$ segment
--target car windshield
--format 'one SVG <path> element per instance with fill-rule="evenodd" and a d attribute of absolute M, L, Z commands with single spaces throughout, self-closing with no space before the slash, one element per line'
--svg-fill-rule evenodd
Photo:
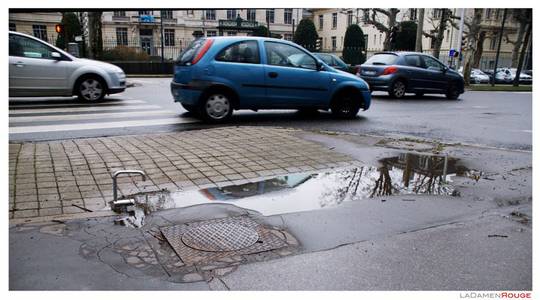
<path fill-rule="evenodd" d="M 398 56 L 393 54 L 386 54 L 380 53 L 382 54 L 376 54 L 369 58 L 364 64 L 369 65 L 390 65 L 394 64 L 397 59 Z"/>
<path fill-rule="evenodd" d="M 194 41 L 183 51 L 179 55 L 176 63 L 179 65 L 189 65 L 192 63 L 191 62 L 198 52 L 198 51 L 207 39 L 201 38 Z"/>

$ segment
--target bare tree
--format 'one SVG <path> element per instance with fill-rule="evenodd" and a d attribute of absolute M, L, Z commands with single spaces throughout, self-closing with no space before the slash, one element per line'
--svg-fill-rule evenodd
<path fill-rule="evenodd" d="M 375 26 L 376 29 L 385 34 L 385 39 L 383 44 L 383 48 L 385 51 L 391 49 L 391 41 L 390 39 L 392 30 L 397 24 L 397 14 L 401 11 L 396 8 L 385 9 L 375 8 L 373 9 L 362 9 L 365 15 L 364 23 L 366 24 Z"/>
<path fill-rule="evenodd" d="M 526 31 L 522 49 L 520 54 L 516 72 L 515 77 L 513 82 L 513 86 L 518 86 L 519 84 L 520 76 L 523 65 L 524 60 L 529 42 L 530 37 L 532 29 L 532 21 L 527 27 L 527 31 Z"/>
<path fill-rule="evenodd" d="M 532 9 L 511 9 L 511 19 L 519 24 L 517 35 L 515 40 L 510 39 L 508 33 L 505 34 L 505 41 L 513 45 L 512 54 L 512 67 L 517 67 L 518 63 L 518 57 L 522 44 L 523 46 L 523 41 L 526 30 L 528 24 L 532 22 Z"/>
<path fill-rule="evenodd" d="M 423 31 L 423 35 L 430 38 L 434 41 L 433 53 L 431 54 L 435 57 L 439 59 L 441 46 L 444 39 L 444 35 L 447 28 L 451 20 L 452 14 L 452 10 L 445 8 L 441 9 L 433 9 L 431 16 L 427 18 L 428 23 L 432 24 L 433 30 L 430 32 Z"/>

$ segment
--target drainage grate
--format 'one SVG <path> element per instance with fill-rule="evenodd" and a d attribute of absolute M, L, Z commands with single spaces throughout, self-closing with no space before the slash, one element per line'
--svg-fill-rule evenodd
<path fill-rule="evenodd" d="M 213 251 L 218 252 L 239 250 L 250 246 L 257 242 L 259 235 L 255 229 L 239 225 L 231 222 L 219 223 L 202 225 L 189 230 L 182 235 L 182 242 L 189 247 L 204 251 Z"/>
<path fill-rule="evenodd" d="M 268 251 L 281 248 L 288 246 L 287 242 L 273 233 L 262 225 L 257 223 L 248 217 L 240 216 L 189 223 L 161 228 L 162 233 L 176 253 L 186 265 L 203 264 L 219 260 L 228 257 L 251 254 Z"/>

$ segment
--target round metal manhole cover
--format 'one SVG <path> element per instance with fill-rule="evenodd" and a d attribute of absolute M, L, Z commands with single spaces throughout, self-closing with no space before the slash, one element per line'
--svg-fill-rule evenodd
<path fill-rule="evenodd" d="M 217 252 L 234 251 L 248 247 L 254 244 L 259 238 L 257 231 L 253 229 L 234 223 L 215 223 L 198 226 L 189 230 L 182 235 L 182 242 L 187 246 L 199 250 Z"/>

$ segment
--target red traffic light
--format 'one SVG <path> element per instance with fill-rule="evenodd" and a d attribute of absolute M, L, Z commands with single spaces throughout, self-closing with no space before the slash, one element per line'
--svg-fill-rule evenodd
<path fill-rule="evenodd" d="M 55 27 L 55 31 L 58 33 L 62 33 L 64 30 L 64 26 L 61 24 L 56 24 Z"/>

